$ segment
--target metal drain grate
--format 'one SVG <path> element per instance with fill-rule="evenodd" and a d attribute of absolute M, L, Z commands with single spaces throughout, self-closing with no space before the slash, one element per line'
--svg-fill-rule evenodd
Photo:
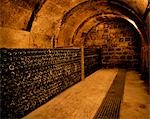
<path fill-rule="evenodd" d="M 103 100 L 103 101 L 98 110 L 96 114 L 93 119 L 119 119 L 119 114 L 121 101 L 123 96 L 124 91 L 124 87 L 125 79 L 126 71 L 124 69 L 120 69 L 118 72 L 118 73 L 115 78 L 109 90 L 108 91 L 108 92 Z"/>

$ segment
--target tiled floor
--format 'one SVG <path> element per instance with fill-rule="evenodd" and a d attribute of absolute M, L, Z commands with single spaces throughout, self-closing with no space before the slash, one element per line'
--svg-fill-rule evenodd
<path fill-rule="evenodd" d="M 118 69 L 102 69 L 97 71 L 88 77 L 84 80 L 71 87 L 52 99 L 48 102 L 32 112 L 23 118 L 24 119 L 92 119 L 97 111 L 110 86 L 118 71 Z M 127 71 L 125 87 L 124 97 L 120 112 L 120 119 L 148 119 L 148 95 L 145 90 L 142 79 L 140 81 L 140 77 L 137 72 L 133 71 Z"/>

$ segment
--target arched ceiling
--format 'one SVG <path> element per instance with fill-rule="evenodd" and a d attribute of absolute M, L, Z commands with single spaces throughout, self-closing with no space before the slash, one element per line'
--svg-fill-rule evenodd
<path fill-rule="evenodd" d="M 58 46 L 64 45 L 65 46 L 72 46 L 75 39 L 80 39 L 80 37 L 81 37 L 83 32 L 88 32 L 88 29 L 94 25 L 94 24 L 98 24 L 95 22 L 100 22 L 97 20 L 98 18 L 89 24 L 88 22 L 93 18 L 100 16 L 103 16 L 99 18 L 105 20 L 105 17 L 118 17 L 126 19 L 129 22 L 134 26 L 136 27 L 135 23 L 136 24 L 138 25 L 137 29 L 141 35 L 139 28 L 142 28 L 139 21 L 141 21 L 142 22 L 138 15 L 133 11 L 131 13 L 131 9 L 125 8 L 121 6 L 116 5 L 116 2 L 114 5 L 114 2 L 109 2 L 105 0 L 100 0 L 98 1 L 86 1 L 79 4 L 64 15 L 62 21 L 61 20 L 61 25 L 59 33 L 57 40 Z M 80 30 L 81 28 L 82 30 L 86 23 L 86 27 L 85 31 Z M 79 33 L 81 35 L 78 35 Z M 76 36 L 80 36 L 78 37 Z"/>
<path fill-rule="evenodd" d="M 66 26 L 62 24 L 65 20 L 67 17 L 71 20 L 67 20 L 67 24 L 70 24 L 69 27 L 75 28 L 73 32 L 71 33 L 77 32 L 75 30 L 78 26 L 82 25 L 82 21 L 83 22 L 89 17 L 96 14 L 105 13 L 105 10 L 108 12 L 114 12 L 114 14 L 121 14 L 121 11 L 114 11 L 112 7 L 112 11 L 106 8 L 102 9 L 97 4 L 93 4 L 93 2 L 104 1 L 114 1 L 117 3 L 116 1 L 118 1 L 121 7 L 122 6 L 128 6 L 129 10 L 131 10 L 136 13 L 139 18 L 142 18 L 145 13 L 146 9 L 148 5 L 148 0 L 1 0 L 1 6 L 0 11 L 1 17 L 0 22 L 1 27 L 8 27 L 14 29 L 31 31 L 29 32 L 38 34 L 58 38 L 65 33 L 67 36 L 66 32 L 59 33 L 61 32 L 59 31 L 63 28 L 67 29 L 67 25 Z M 73 12 L 76 11 L 75 6 L 78 6 L 80 3 L 80 10 L 77 10 L 77 12 Z M 88 1 L 89 5 L 84 5 L 85 1 L 86 2 Z M 66 13 L 70 13 L 71 17 L 68 17 L 70 16 Z M 71 38 L 74 37 L 72 33 L 71 37 Z M 86 18 L 85 16 L 81 14 L 85 14 Z M 99 11 L 103 11 L 104 12 L 99 12 Z M 62 38 L 61 36 L 60 39 Z"/>
<path fill-rule="evenodd" d="M 10 27 L 16 29 L 26 29 L 32 13 L 37 3 L 39 2 L 39 3 L 43 1 L 43 0 L 1 0 L 1 11 L 0 9 L 1 15 L 1 26 L 6 27 Z M 37 13 L 38 18 L 41 17 L 46 17 L 49 13 L 51 16 L 51 13 L 54 17 L 63 16 L 59 14 L 61 14 L 65 13 L 73 7 L 82 2 L 87 0 L 45 0 L 47 2 L 42 7 L 38 14 Z M 140 17 L 143 15 L 146 9 L 148 2 L 148 0 L 114 0 L 117 1 L 122 1 L 128 5 L 137 12 Z M 50 17 L 48 20 L 51 20 Z M 88 1 L 93 1 L 91 0 L 90 0 Z M 50 23 L 52 21 L 48 22 Z M 57 14 L 56 16 L 54 15 Z M 40 23 L 40 20 L 39 21 Z"/>
<path fill-rule="evenodd" d="M 39 2 L 43 1 L 44 0 L 1 0 L 1 4 L 0 13 L 1 17 L 0 22 L 0 26 L 3 27 L 7 27 L 15 29 L 19 29 L 26 30 L 27 25 L 34 10 L 36 6 Z"/>

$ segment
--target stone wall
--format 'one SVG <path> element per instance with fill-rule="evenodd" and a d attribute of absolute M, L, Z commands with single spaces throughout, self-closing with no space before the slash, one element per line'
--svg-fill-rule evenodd
<path fill-rule="evenodd" d="M 0 48 L 52 48 L 53 46 L 53 37 L 48 36 L 46 35 L 33 33 L 31 32 L 20 30 L 16 30 L 4 27 L 0 27 L 0 35 L 1 33 L 0 40 Z"/>
<path fill-rule="evenodd" d="M 100 47 L 101 49 L 102 65 L 105 67 L 116 67 L 114 66 L 125 68 L 140 68 L 140 59 L 139 61 L 140 55 L 140 44 L 141 44 L 139 35 L 131 25 L 125 21 L 121 19 L 113 19 L 111 20 L 106 20 L 106 21 L 101 23 L 94 27 L 93 27 L 89 33 L 87 33 L 87 37 L 85 39 L 85 46 L 88 47 Z"/>
<path fill-rule="evenodd" d="M 37 1 L 38 0 L 16 0 L 18 1 L 14 0 L 1 0 L 1 6 L 0 11 L 1 15 L 0 24 L 1 27 L 5 27 L 15 29 L 25 30 L 27 26 L 29 20 L 32 13 L 32 11 L 34 8 L 34 6 Z"/>

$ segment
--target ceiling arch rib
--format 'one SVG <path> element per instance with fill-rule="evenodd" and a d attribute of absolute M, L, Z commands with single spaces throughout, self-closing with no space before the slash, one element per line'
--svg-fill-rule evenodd
<path fill-rule="evenodd" d="M 80 3 L 74 7 L 72 8 L 67 12 L 65 14 L 62 19 L 61 24 L 62 26 L 65 22 L 66 24 L 67 19 L 73 15 L 74 13 L 80 9 L 82 8 L 80 7 L 84 7 L 84 4 L 85 6 L 88 2 L 89 1 L 85 1 L 81 3 Z"/>
<path fill-rule="evenodd" d="M 134 14 L 129 12 L 129 10 L 126 11 L 125 8 L 121 8 L 120 6 L 114 5 L 111 2 L 111 4 L 106 1 L 102 0 L 104 1 L 93 1 L 92 6 L 91 5 L 88 1 L 80 4 L 75 7 L 65 15 L 64 15 L 61 26 L 60 25 L 60 30 L 59 34 L 57 38 L 58 46 L 60 45 L 58 44 L 64 44 L 62 45 L 67 46 L 72 43 L 71 42 L 71 41 L 74 36 L 74 31 L 75 33 L 77 28 L 87 19 L 91 16 L 95 15 L 96 14 L 104 14 L 109 13 L 121 15 L 121 14 L 126 16 L 130 19 L 136 22 L 136 24 L 142 24 L 138 17 L 137 19 L 137 15 Z"/>

